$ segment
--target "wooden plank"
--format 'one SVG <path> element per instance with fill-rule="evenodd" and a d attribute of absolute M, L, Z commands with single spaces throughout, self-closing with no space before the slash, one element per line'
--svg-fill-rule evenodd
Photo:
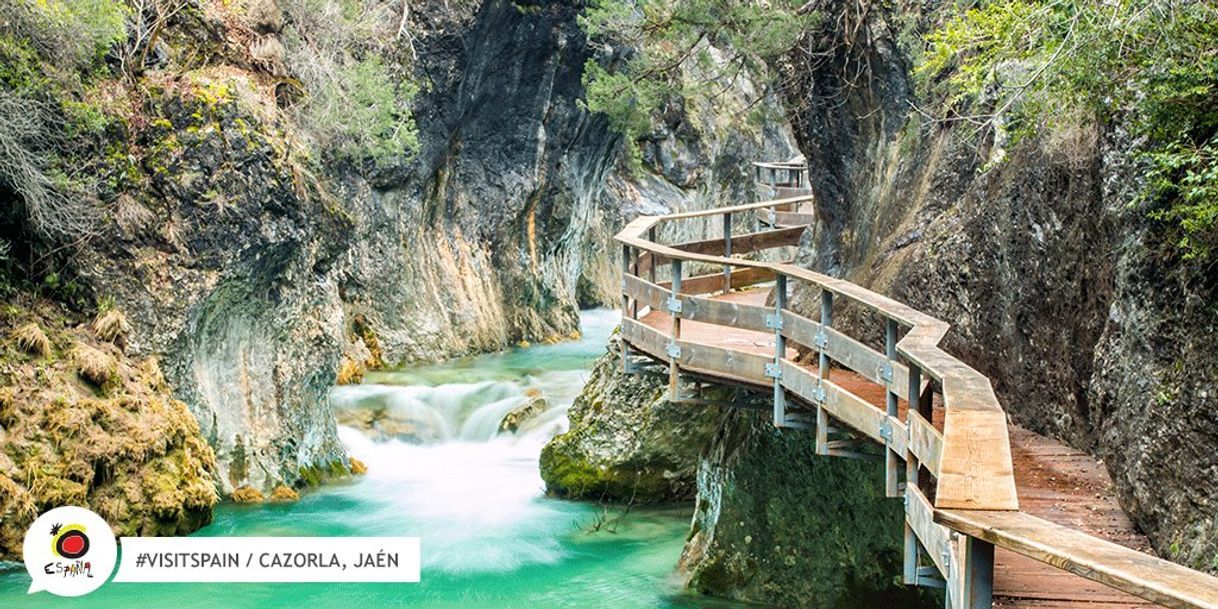
<path fill-rule="evenodd" d="M 1021 512 L 981 510 L 937 510 L 933 511 L 935 521 L 951 529 L 1013 551 L 1089 579 L 1173 609 L 1218 609 L 1218 578 L 1151 556 Z"/>
<path fill-rule="evenodd" d="M 799 226 L 751 233 L 733 236 L 732 241 L 732 255 L 738 255 L 777 247 L 798 245 L 801 236 L 806 227 Z M 725 249 L 725 241 L 723 237 L 712 239 L 679 243 L 671 246 L 676 249 L 693 253 L 723 256 Z M 664 257 L 659 257 L 661 264 L 665 261 Z"/>
<path fill-rule="evenodd" d="M 746 352 L 716 347 L 685 341 L 677 341 L 681 348 L 680 365 L 701 371 L 718 372 L 742 379 L 767 385 L 772 380 L 765 376 L 765 364 L 773 362 L 772 358 Z"/>
<path fill-rule="evenodd" d="M 671 361 L 666 352 L 666 347 L 669 337 L 661 332 L 636 320 L 623 317 L 621 329 L 622 337 L 636 349 L 645 353 L 656 359 L 666 362 Z"/>
<path fill-rule="evenodd" d="M 766 327 L 766 317 L 774 312 L 771 308 L 708 298 L 690 296 L 682 298 L 682 318 L 736 328 L 766 332 L 772 330 Z"/>
<path fill-rule="evenodd" d="M 681 286 L 682 294 L 698 295 L 718 292 L 723 289 L 723 276 L 721 272 L 709 274 L 683 279 Z M 773 270 L 763 267 L 754 267 L 750 266 L 731 271 L 731 288 L 736 289 L 774 280 L 775 274 Z M 671 281 L 667 281 L 657 284 L 666 290 L 670 289 Z M 726 263 L 735 264 L 734 259 L 725 259 Z"/>
<path fill-rule="evenodd" d="M 783 328 L 782 333 L 784 337 L 806 348 L 815 349 L 816 337 L 820 333 L 821 323 L 797 314 L 789 310 L 784 310 L 782 314 Z"/>
<path fill-rule="evenodd" d="M 1005 506 L 1009 509 L 1019 509 L 1005 416 L 1002 410 L 952 410 L 951 400 L 956 394 L 949 389 L 944 389 L 945 418 L 935 507 L 966 509 L 1000 509 L 995 506 Z"/>
<path fill-rule="evenodd" d="M 864 377 L 896 393 L 900 398 L 908 400 L 908 368 L 899 362 L 892 362 L 892 382 L 884 380 L 882 370 L 890 363 L 886 356 L 836 329 L 830 327 L 825 329 L 827 344 L 826 351 L 831 358 Z"/>
<path fill-rule="evenodd" d="M 623 275 L 623 294 L 636 299 L 642 304 L 648 306 L 654 310 L 660 310 L 665 308 L 667 300 L 670 294 L 669 290 L 632 275 Z"/>
<path fill-rule="evenodd" d="M 948 529 L 941 525 L 936 523 L 934 519 L 934 511 L 928 500 L 917 487 L 909 486 L 906 490 L 905 512 L 907 522 L 930 558 L 945 580 L 949 572 L 947 563 L 944 559 L 944 551 L 950 548 L 950 534 Z"/>
<path fill-rule="evenodd" d="M 831 416 L 875 441 L 883 444 L 883 439 L 879 432 L 886 414 L 873 405 L 831 381 L 824 381 L 825 399 L 823 406 Z"/>
<path fill-rule="evenodd" d="M 909 449 L 922 465 L 930 472 L 932 476 L 939 477 L 939 472 L 943 439 L 941 433 L 927 420 L 915 411 L 911 410 L 907 414 L 907 422 L 909 437 Z"/>
<path fill-rule="evenodd" d="M 804 213 L 800 212 L 775 210 L 771 217 L 773 225 L 785 227 L 802 228 L 814 224 L 817 216 L 813 213 Z"/>
<path fill-rule="evenodd" d="M 785 389 L 799 398 L 807 404 L 816 404 L 815 391 L 819 382 L 814 372 L 784 358 L 780 363 L 782 376 L 781 384 Z"/>

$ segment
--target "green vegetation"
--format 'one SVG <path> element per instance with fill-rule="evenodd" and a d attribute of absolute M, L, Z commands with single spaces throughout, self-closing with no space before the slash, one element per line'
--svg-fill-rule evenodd
<path fill-rule="evenodd" d="M 606 114 L 613 129 L 624 135 L 636 168 L 640 159 L 636 140 L 651 130 L 655 116 L 669 103 L 693 100 L 713 101 L 727 93 L 741 76 L 767 74 L 766 66 L 774 64 L 794 47 L 804 33 L 819 21 L 817 13 L 803 10 L 803 1 L 781 0 L 770 3 L 730 0 L 593 0 L 579 22 L 593 40 L 624 45 L 633 50 L 625 60 L 606 65 L 590 59 L 585 66 L 586 109 Z M 754 106 L 766 92 L 763 86 L 753 101 Z M 756 111 L 740 118 L 758 118 Z"/>
<path fill-rule="evenodd" d="M 1116 0 L 1109 2 L 1062 0 L 996 0 L 984 2 L 948 22 L 928 37 L 929 48 L 917 70 L 924 92 L 942 100 L 951 118 L 989 127 L 1001 116 L 1017 137 L 1043 129 L 1053 130 L 1088 121 L 1108 121 L 1120 115 L 1123 123 L 1131 125 L 1132 135 L 1144 141 L 1140 158 L 1148 165 L 1148 181 L 1137 202 L 1170 230 L 1185 259 L 1209 260 L 1218 246 L 1218 7 L 1209 2 L 1181 0 Z M 979 106 L 991 109 L 978 115 Z"/>
<path fill-rule="evenodd" d="M 417 152 L 419 145 L 417 128 L 410 111 L 410 105 L 419 88 L 406 77 L 405 68 L 394 61 L 400 52 L 400 40 L 404 34 L 399 27 L 397 14 L 388 12 L 383 3 L 364 0 L 304 0 L 283 5 L 289 24 L 284 33 L 287 63 L 308 93 L 296 113 L 301 126 L 322 150 L 352 161 L 370 160 L 378 167 L 400 163 Z"/>

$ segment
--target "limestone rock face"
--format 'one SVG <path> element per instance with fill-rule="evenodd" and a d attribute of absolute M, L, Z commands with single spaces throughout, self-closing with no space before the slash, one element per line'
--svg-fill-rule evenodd
<path fill-rule="evenodd" d="M 611 341 L 608 353 L 597 362 L 586 385 L 569 410 L 570 431 L 555 437 L 543 450 L 540 461 L 541 474 L 549 493 L 566 497 L 618 501 L 657 502 L 692 498 L 695 492 L 695 475 L 699 453 L 713 434 L 719 414 L 715 409 L 671 403 L 667 399 L 667 376 L 622 373 L 619 346 L 617 339 Z"/>

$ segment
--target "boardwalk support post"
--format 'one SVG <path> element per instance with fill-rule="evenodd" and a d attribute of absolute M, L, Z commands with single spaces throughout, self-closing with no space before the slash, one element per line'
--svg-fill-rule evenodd
<path fill-rule="evenodd" d="M 723 216 L 724 255 L 724 257 L 729 259 L 732 255 L 732 214 L 726 212 Z M 731 281 L 732 268 L 730 264 L 723 264 L 724 283 L 723 294 L 730 293 L 732 288 Z"/>
<path fill-rule="evenodd" d="M 893 375 L 892 371 L 896 360 L 896 348 L 897 322 L 892 319 L 886 319 L 885 341 L 887 362 L 886 369 L 881 375 L 886 381 L 886 412 L 888 417 L 883 424 L 888 431 L 885 437 L 885 477 L 886 495 L 891 498 L 900 496 L 898 481 L 898 456 L 892 448 L 892 430 L 891 421 L 898 416 L 898 396 L 893 387 Z"/>
<path fill-rule="evenodd" d="M 913 413 L 920 413 L 920 401 L 921 371 L 919 367 L 911 363 L 909 367 L 908 386 L 909 405 L 906 420 L 910 435 L 907 443 L 905 487 L 904 551 L 904 584 L 915 586 L 918 582 L 917 568 L 919 545 L 916 534 L 909 520 L 909 507 L 910 496 L 914 489 L 919 489 L 920 463 L 912 451 L 913 439 L 913 426 L 912 422 Z"/>
<path fill-rule="evenodd" d="M 821 294 L 821 329 L 817 347 L 819 351 L 818 368 L 819 387 L 821 399 L 816 408 L 816 455 L 829 455 L 828 438 L 828 430 L 829 426 L 828 415 L 823 403 L 825 394 L 824 390 L 825 382 L 829 377 L 830 360 L 827 350 L 827 329 L 832 325 L 832 309 L 833 293 L 823 288 Z"/>
<path fill-rule="evenodd" d="M 658 265 L 655 253 L 650 253 L 649 274 L 649 279 L 650 283 L 655 284 L 656 282 L 656 269 Z M 648 238 L 651 243 L 658 243 L 656 229 L 653 225 L 648 231 Z"/>
<path fill-rule="evenodd" d="M 772 325 L 775 332 L 775 357 L 774 368 L 776 372 L 773 383 L 773 414 L 775 427 L 782 427 L 786 424 L 785 407 L 785 391 L 782 384 L 781 371 L 786 348 L 783 332 L 782 315 L 786 305 L 787 287 L 787 279 L 785 275 L 777 274 L 775 278 L 775 311 Z"/>
<path fill-rule="evenodd" d="M 962 572 L 963 582 L 963 592 L 960 609 L 991 609 L 993 591 L 994 547 L 991 543 L 972 537 L 965 537 L 964 543 Z"/>
<path fill-rule="evenodd" d="M 671 338 L 672 342 L 669 344 L 668 353 L 670 357 L 670 400 L 674 401 L 678 400 L 679 364 L 680 352 L 679 345 L 681 325 L 681 302 L 680 298 L 682 277 L 682 264 L 680 259 L 672 259 L 671 293 L 668 302 L 668 306 L 672 320 Z"/>
<path fill-rule="evenodd" d="M 622 366 L 622 371 L 627 374 L 631 372 L 630 361 L 630 349 L 628 343 L 623 336 L 620 341 Z M 628 245 L 623 245 L 622 254 L 622 269 L 623 277 L 630 275 L 630 270 L 631 247 Z M 625 281 L 623 278 L 622 311 L 622 316 L 630 316 L 630 298 L 625 289 Z"/>

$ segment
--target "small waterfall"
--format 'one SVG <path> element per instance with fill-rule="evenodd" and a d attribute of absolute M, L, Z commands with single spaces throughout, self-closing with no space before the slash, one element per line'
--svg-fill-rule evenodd
<path fill-rule="evenodd" d="M 571 342 L 541 346 L 397 371 L 379 371 L 369 376 L 365 384 L 335 387 L 331 392 L 330 401 L 341 425 L 356 429 L 379 441 L 395 440 L 418 445 L 430 445 L 453 441 L 484 442 L 504 433 L 499 431 L 501 421 L 514 410 L 528 404 L 533 406 L 521 421 L 514 437 L 538 436 L 542 442 L 565 429 L 565 412 L 582 387 L 592 361 L 603 353 L 606 340 L 619 318 L 613 311 L 588 311 L 581 316 L 582 338 Z"/>

